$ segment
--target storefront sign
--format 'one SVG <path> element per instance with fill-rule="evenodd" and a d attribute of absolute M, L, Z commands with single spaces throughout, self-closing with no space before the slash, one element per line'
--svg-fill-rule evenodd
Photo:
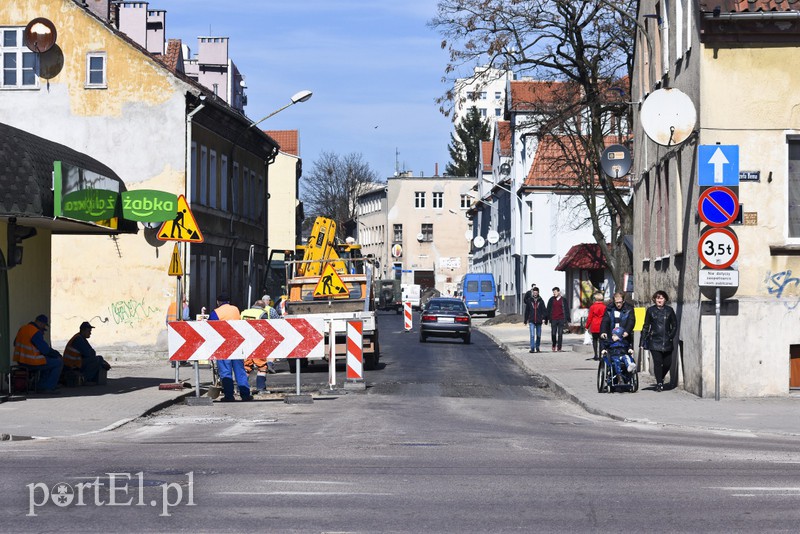
<path fill-rule="evenodd" d="M 143 222 L 162 222 L 170 220 L 174 218 L 177 211 L 177 195 L 157 190 L 136 190 L 134 191 L 126 191 L 121 193 L 122 201 L 122 214 L 125 219 Z"/>

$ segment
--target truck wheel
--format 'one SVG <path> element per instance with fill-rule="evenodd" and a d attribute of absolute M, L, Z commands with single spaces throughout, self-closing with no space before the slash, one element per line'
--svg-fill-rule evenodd
<path fill-rule="evenodd" d="M 471 342 L 471 335 L 472 334 L 468 333 L 463 336 L 463 340 L 465 344 L 470 344 Z"/>
<path fill-rule="evenodd" d="M 364 362 L 366 370 L 373 370 L 377 368 L 378 362 L 378 356 L 373 353 L 364 355 Z"/>
<path fill-rule="evenodd" d="M 419 341 L 423 343 L 426 342 L 427 338 L 426 334 L 420 333 Z"/>
<path fill-rule="evenodd" d="M 494 318 L 496 314 L 496 312 L 495 311 L 491 311 L 487 313 L 487 317 L 492 318 Z"/>

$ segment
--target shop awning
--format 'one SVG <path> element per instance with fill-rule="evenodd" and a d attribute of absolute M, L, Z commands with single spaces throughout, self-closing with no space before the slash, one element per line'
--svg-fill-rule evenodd
<path fill-rule="evenodd" d="M 607 265 L 605 258 L 598 244 L 593 243 L 591 244 L 579 244 L 572 247 L 557 265 L 556 270 L 561 271 L 566 271 L 567 269 L 592 270 L 605 269 Z"/>

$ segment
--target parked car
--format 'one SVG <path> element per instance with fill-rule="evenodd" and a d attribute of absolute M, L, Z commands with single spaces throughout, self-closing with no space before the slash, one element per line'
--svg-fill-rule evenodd
<path fill-rule="evenodd" d="M 461 292 L 462 298 L 471 314 L 481 313 L 489 317 L 495 317 L 497 306 L 496 286 L 494 278 L 491 273 L 468 273 L 464 275 L 461 284 Z"/>
<path fill-rule="evenodd" d="M 469 344 L 471 340 L 471 319 L 470 314 L 464 302 L 456 298 L 440 298 L 431 298 L 421 312 L 420 331 L 420 342 L 425 342 L 429 336 L 444 337 L 460 337 L 465 343 Z"/>

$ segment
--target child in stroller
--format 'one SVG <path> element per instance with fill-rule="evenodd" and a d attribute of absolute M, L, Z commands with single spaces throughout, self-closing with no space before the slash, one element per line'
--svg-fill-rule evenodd
<path fill-rule="evenodd" d="M 624 330 L 618 327 L 612 330 L 611 340 L 605 340 L 605 345 L 601 353 L 602 357 L 606 357 L 614 378 L 617 378 L 611 383 L 622 384 L 629 384 L 630 378 L 636 371 L 636 365 L 633 358 L 633 351 L 628 340 L 623 336 Z"/>

